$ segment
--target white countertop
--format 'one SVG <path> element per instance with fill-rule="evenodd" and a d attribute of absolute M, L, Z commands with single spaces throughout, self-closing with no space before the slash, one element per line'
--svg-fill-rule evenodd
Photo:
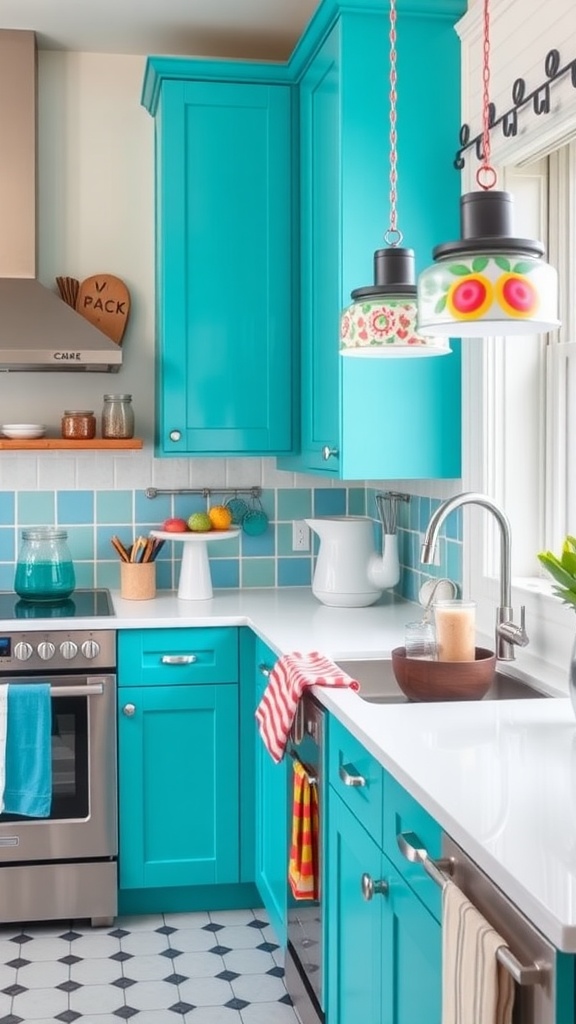
<path fill-rule="evenodd" d="M 449 833 L 559 949 L 576 953 L 576 717 L 567 698 L 388 705 L 367 704 L 356 693 L 316 688 L 320 699 Z M 317 650 L 335 659 L 388 657 L 392 648 L 403 643 L 404 624 L 420 616 L 419 607 L 386 594 L 378 604 L 364 609 L 332 609 L 319 604 L 307 587 L 274 590 L 217 592 L 209 602 L 181 601 L 173 593 L 160 593 L 153 601 L 126 601 L 113 594 L 116 618 L 76 620 L 30 620 L 22 624 L 22 630 L 86 629 L 249 625 L 276 653 Z M 0 622 L 0 629 L 14 630 L 15 623 Z"/>

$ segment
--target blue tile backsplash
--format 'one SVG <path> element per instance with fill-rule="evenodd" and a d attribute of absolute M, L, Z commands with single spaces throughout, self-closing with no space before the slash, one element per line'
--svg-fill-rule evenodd
<path fill-rule="evenodd" d="M 67 528 L 69 546 L 74 560 L 78 586 L 119 588 L 119 562 L 110 542 L 111 536 L 116 533 L 125 544 L 130 544 L 134 537 L 159 526 L 169 516 L 188 517 L 192 512 L 206 509 L 206 499 L 201 495 L 160 495 L 151 501 L 142 490 L 83 490 L 1 491 L 0 496 L 0 590 L 13 590 L 15 564 L 22 528 L 32 525 L 58 525 Z M 239 538 L 212 544 L 208 546 L 214 588 L 296 587 L 311 585 L 314 565 L 314 543 L 310 552 L 293 552 L 292 547 L 292 521 L 312 516 L 345 515 L 369 515 L 375 522 L 376 536 L 380 538 L 380 525 L 377 518 L 374 487 L 343 484 L 331 487 L 266 488 L 262 491 L 261 503 L 269 519 L 268 530 L 256 537 L 241 533 Z M 462 578 L 462 527 L 460 510 L 448 517 L 439 545 L 439 565 L 423 567 L 419 560 L 421 538 L 431 514 L 440 503 L 438 499 L 412 494 L 409 502 L 400 502 L 398 509 L 398 539 L 401 568 L 401 579 L 396 591 L 412 600 L 416 600 L 423 581 L 429 577 L 448 576 L 460 585 Z M 167 542 L 157 561 L 157 589 L 175 589 L 178 584 L 182 544 Z"/>

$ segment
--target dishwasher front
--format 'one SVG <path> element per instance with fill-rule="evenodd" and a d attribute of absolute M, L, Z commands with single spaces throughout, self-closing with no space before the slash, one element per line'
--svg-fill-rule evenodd
<path fill-rule="evenodd" d="M 556 1015 L 557 997 L 556 951 L 554 946 L 538 931 L 450 837 L 444 835 L 442 849 L 443 857 L 451 859 L 451 879 L 508 944 L 510 955 L 505 953 L 502 961 L 514 979 L 516 988 L 512 1021 L 516 1024 L 554 1024 L 561 1019 Z"/>

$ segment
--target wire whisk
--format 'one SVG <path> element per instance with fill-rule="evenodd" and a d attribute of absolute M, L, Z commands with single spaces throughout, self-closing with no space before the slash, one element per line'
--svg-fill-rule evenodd
<path fill-rule="evenodd" d="M 394 535 L 397 531 L 398 507 L 400 502 L 409 502 L 411 496 L 400 492 L 391 491 L 377 492 L 375 496 L 375 500 L 384 535 Z"/>

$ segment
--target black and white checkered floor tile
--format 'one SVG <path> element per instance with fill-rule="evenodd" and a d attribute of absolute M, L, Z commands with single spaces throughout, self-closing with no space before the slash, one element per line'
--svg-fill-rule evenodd
<path fill-rule="evenodd" d="M 51 922 L 46 924 L 0 925 L 0 1024 L 121 1024 L 130 1020 L 131 1024 L 299 1024 L 284 984 L 283 953 L 262 909 L 174 914 L 119 918 L 112 928 L 92 929 L 88 922 Z"/>

